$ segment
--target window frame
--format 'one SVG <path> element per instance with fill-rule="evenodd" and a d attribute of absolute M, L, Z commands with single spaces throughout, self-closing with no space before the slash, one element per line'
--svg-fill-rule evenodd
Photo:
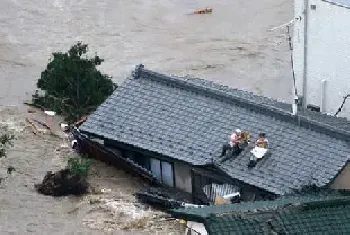
<path fill-rule="evenodd" d="M 161 183 L 170 187 L 176 188 L 175 173 L 175 171 L 174 162 L 172 162 L 168 161 L 153 157 L 149 157 L 149 170 L 153 173 L 151 166 L 151 163 L 152 159 L 157 160 L 159 161 L 160 169 L 160 181 Z M 172 179 L 173 185 L 171 186 L 167 184 L 165 184 L 163 178 L 164 178 L 163 173 L 163 162 L 165 162 L 170 165 L 172 174 Z"/>

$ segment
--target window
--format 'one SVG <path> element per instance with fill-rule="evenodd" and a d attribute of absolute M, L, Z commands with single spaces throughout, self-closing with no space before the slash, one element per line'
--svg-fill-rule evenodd
<path fill-rule="evenodd" d="M 174 182 L 173 165 L 168 162 L 163 161 L 161 162 L 162 174 L 162 182 L 167 185 L 172 187 L 174 186 Z"/>
<path fill-rule="evenodd" d="M 162 181 L 161 172 L 161 167 L 160 160 L 152 158 L 150 158 L 150 167 L 152 172 L 156 177 L 159 181 Z"/>
<path fill-rule="evenodd" d="M 174 187 L 174 179 L 173 164 L 166 161 L 162 161 L 154 158 L 150 158 L 150 169 L 159 181 L 169 186 Z"/>

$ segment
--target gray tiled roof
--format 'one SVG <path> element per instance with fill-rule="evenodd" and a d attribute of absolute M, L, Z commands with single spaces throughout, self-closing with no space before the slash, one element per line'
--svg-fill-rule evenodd
<path fill-rule="evenodd" d="M 192 207 L 171 209 L 168 211 L 173 217 L 190 221 L 203 222 L 204 219 L 208 218 L 212 215 L 236 214 L 249 213 L 259 212 L 263 212 L 282 209 L 288 207 L 292 205 L 296 206 L 301 204 L 305 204 L 320 203 L 324 201 L 339 200 L 349 200 L 349 196 L 343 195 L 336 192 L 333 194 L 320 194 L 292 195 L 282 196 L 276 200 L 266 201 L 253 201 L 230 204 L 213 205 L 197 207 Z"/>
<path fill-rule="evenodd" d="M 324 199 L 323 201 L 305 202 L 299 204 L 301 205 L 291 205 L 285 208 L 280 208 L 276 210 L 266 211 L 263 213 L 256 212 L 248 213 L 236 213 L 224 215 L 213 215 L 204 220 L 204 225 L 208 234 L 222 235 L 247 234 L 253 235 L 258 234 L 350 234 L 350 225 L 348 222 L 350 219 L 350 201 L 347 197 L 342 199 Z"/>
<path fill-rule="evenodd" d="M 247 168 L 248 160 L 247 153 L 243 153 L 235 159 L 230 159 L 216 165 L 234 178 L 278 194 L 283 194 L 291 188 L 296 188 L 310 183 L 314 183 L 321 186 L 330 182 L 345 165 L 350 156 L 350 123 L 344 119 L 310 112 L 300 112 L 298 116 L 291 116 L 291 106 L 265 97 L 257 96 L 252 93 L 226 87 L 202 79 L 186 77 L 182 78 L 164 75 L 141 68 L 134 72 L 134 78 L 127 79 L 88 119 L 79 129 L 88 132 L 154 152 L 195 165 L 203 165 L 215 161 L 220 153 L 222 144 L 227 141 L 229 136 L 234 129 L 239 128 L 250 132 L 255 136 L 260 132 L 265 132 L 270 142 L 272 154 L 252 169 Z"/>

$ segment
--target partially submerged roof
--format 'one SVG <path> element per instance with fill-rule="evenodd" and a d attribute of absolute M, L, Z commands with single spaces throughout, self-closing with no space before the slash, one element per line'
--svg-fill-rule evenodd
<path fill-rule="evenodd" d="M 350 158 L 350 123 L 345 119 L 307 111 L 300 112 L 297 116 L 291 115 L 291 105 L 279 102 L 265 97 L 257 96 L 252 93 L 230 88 L 205 80 L 196 78 L 168 76 L 147 70 L 140 66 L 135 71 L 132 78 L 126 80 L 88 119 L 80 128 L 81 132 L 86 132 L 133 146 L 141 150 L 146 150 L 195 165 L 202 165 L 213 163 L 220 154 L 222 144 L 226 142 L 230 134 L 237 128 L 252 133 L 254 137 L 261 132 L 267 133 L 272 154 L 252 169 L 246 168 L 249 158 L 244 154 L 216 165 L 230 176 L 244 182 L 277 194 L 284 194 L 292 188 L 298 188 L 304 185 L 314 184 L 322 186 L 330 182 L 345 165 Z"/>
<path fill-rule="evenodd" d="M 183 219 L 189 221 L 203 222 L 207 219 L 213 215 L 219 216 L 227 214 L 236 214 L 249 213 L 264 212 L 274 210 L 280 210 L 286 207 L 295 206 L 307 203 L 309 204 L 314 203 L 318 203 L 322 202 L 326 200 L 344 200 L 342 199 L 350 200 L 350 197 L 345 195 L 334 193 L 336 194 L 318 195 L 314 194 L 304 195 L 284 196 L 284 197 L 269 201 L 253 201 L 238 203 L 230 204 L 214 205 L 195 207 L 180 208 L 176 209 L 169 210 L 169 212 L 174 218 Z"/>
<path fill-rule="evenodd" d="M 222 235 L 227 234 L 312 234 L 350 234 L 350 202 L 349 198 L 344 198 L 342 199 L 327 199 L 317 202 L 305 202 L 298 205 L 293 205 L 276 210 L 266 211 L 263 213 L 258 212 L 248 213 L 243 213 L 218 216 L 212 216 L 205 220 L 204 224 L 208 234 Z"/>

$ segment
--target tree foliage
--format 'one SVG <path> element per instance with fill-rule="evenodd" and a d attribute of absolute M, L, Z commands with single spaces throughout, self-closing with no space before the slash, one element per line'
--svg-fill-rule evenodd
<path fill-rule="evenodd" d="M 39 88 L 33 96 L 33 104 L 54 111 L 58 114 L 64 116 L 67 121 L 74 121 L 94 111 L 107 97 L 111 95 L 117 86 L 112 82 L 111 77 L 98 71 L 96 67 L 105 61 L 96 55 L 92 58 L 87 58 L 88 45 L 80 42 L 72 46 L 69 51 L 65 53 L 59 52 L 52 53 L 53 57 L 47 65 L 46 69 L 41 73 L 41 76 L 37 83 L 37 88 Z"/>
<path fill-rule="evenodd" d="M 7 148 L 11 145 L 12 147 L 13 143 L 14 135 L 10 134 L 9 133 L 5 127 L 1 127 L 0 130 L 0 158 L 6 156 L 6 152 Z"/>
<path fill-rule="evenodd" d="M 92 164 L 92 160 L 78 157 L 70 157 L 68 161 L 68 169 L 75 175 L 86 177 L 88 173 L 90 165 Z"/>

